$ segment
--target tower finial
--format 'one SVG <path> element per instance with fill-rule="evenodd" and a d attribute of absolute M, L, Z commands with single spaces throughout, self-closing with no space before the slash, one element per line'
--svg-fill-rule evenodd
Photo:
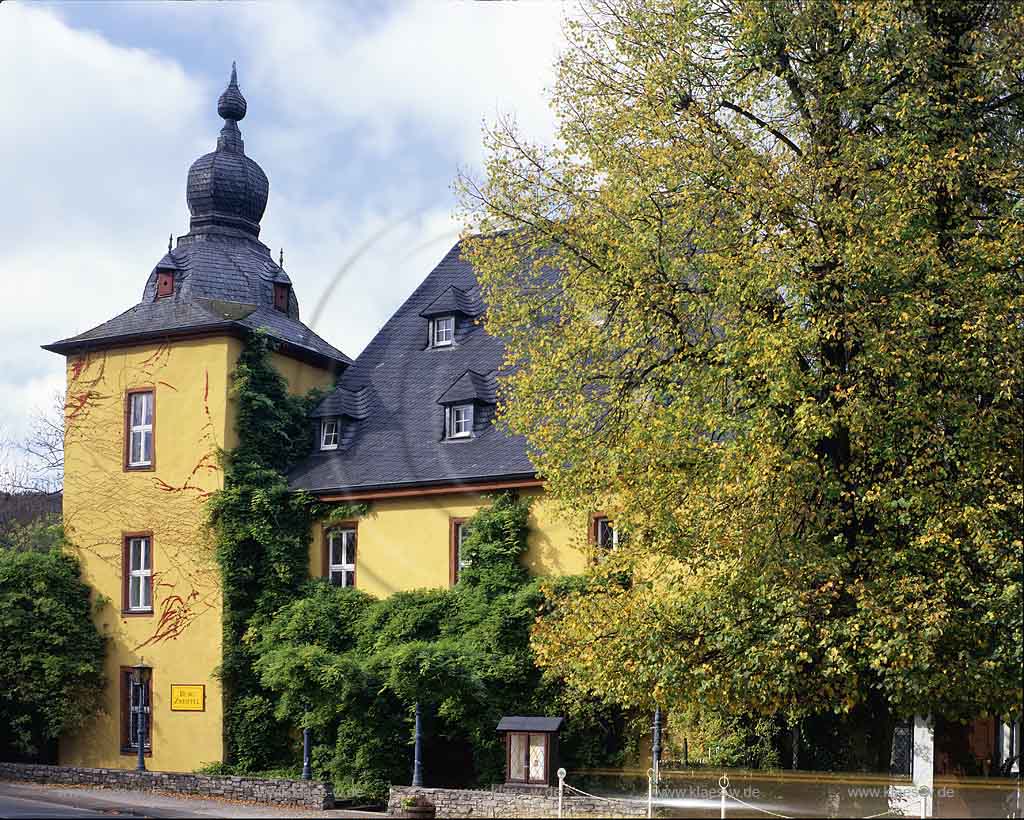
<path fill-rule="evenodd" d="M 171 253 L 173 245 L 173 233 L 171 233 L 170 235 L 169 233 L 168 248 L 168 253 Z"/>
<path fill-rule="evenodd" d="M 230 79 L 227 87 L 218 100 L 218 113 L 223 119 L 236 122 L 242 120 L 245 116 L 247 108 L 246 100 L 240 91 L 237 81 L 237 69 L 233 61 Z"/>
<path fill-rule="evenodd" d="M 283 269 L 284 260 L 283 249 L 283 245 L 280 249 L 279 254 L 279 268 Z"/>

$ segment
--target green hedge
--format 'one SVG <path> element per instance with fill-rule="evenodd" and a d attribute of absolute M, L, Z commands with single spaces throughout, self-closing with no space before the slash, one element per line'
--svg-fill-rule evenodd
<path fill-rule="evenodd" d="M 89 587 L 81 581 L 78 559 L 62 552 L 63 532 L 54 520 L 17 528 L 8 547 L 0 548 L 0 734 L 0 755 L 33 758 L 50 748 L 61 735 L 81 727 L 100 710 L 105 682 L 103 667 L 105 644 L 93 621 Z"/>

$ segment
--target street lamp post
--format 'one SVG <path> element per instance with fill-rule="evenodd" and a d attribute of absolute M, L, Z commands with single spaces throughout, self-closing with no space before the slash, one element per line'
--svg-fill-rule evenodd
<path fill-rule="evenodd" d="M 146 694 L 151 668 L 140 662 L 132 667 L 132 680 L 136 694 L 134 710 L 137 716 L 137 733 L 136 737 L 138 753 L 136 771 L 146 771 L 145 756 L 146 722 L 148 707 Z"/>
<path fill-rule="evenodd" d="M 418 700 L 415 705 L 414 749 L 414 760 L 413 769 L 412 786 L 423 787 L 422 749 L 421 707 Z"/>
<path fill-rule="evenodd" d="M 303 765 L 301 778 L 304 780 L 311 780 L 311 731 L 308 727 L 303 730 Z"/>

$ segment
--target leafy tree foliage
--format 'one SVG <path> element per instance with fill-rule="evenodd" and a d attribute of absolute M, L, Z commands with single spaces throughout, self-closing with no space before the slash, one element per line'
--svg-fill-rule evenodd
<path fill-rule="evenodd" d="M 778 768 L 781 761 L 776 741 L 780 728 L 772 718 L 726 714 L 689 705 L 666 715 L 667 739 L 667 757 L 686 761 L 687 765 L 698 763 L 715 767 Z"/>
<path fill-rule="evenodd" d="M 503 753 L 495 728 L 502 714 L 567 714 L 570 727 L 563 737 L 563 751 L 576 762 L 614 762 L 621 753 L 622 714 L 582 698 L 567 698 L 560 683 L 542 677 L 529 646 L 530 627 L 543 600 L 538 583 L 529 579 L 519 560 L 526 548 L 527 504 L 506 493 L 470 519 L 464 545 L 471 564 L 453 589 L 405 591 L 379 601 L 357 590 L 334 587 L 322 581 L 311 581 L 304 596 L 279 610 L 270 621 L 248 635 L 262 684 L 275 694 L 278 719 L 313 730 L 315 769 L 344 786 L 380 797 L 391 783 L 408 782 L 411 770 L 411 708 L 418 702 L 427 718 L 426 778 L 447 785 L 488 785 L 503 777 Z"/>
<path fill-rule="evenodd" d="M 52 745 L 63 734 L 79 728 L 99 711 L 105 682 L 103 673 L 104 641 L 93 622 L 88 586 L 82 582 L 78 561 L 60 550 L 65 539 L 60 525 L 51 521 L 13 528 L 11 546 L 0 549 L 0 677 L 0 752 L 36 756 Z"/>
<path fill-rule="evenodd" d="M 554 98 L 561 138 L 553 148 L 529 145 L 507 124 L 492 130 L 486 181 L 462 181 L 471 225 L 483 233 L 468 246 L 489 300 L 488 329 L 508 341 L 505 421 L 530 441 L 554 495 L 571 509 L 604 508 L 630 538 L 597 567 L 585 588 L 567 594 L 535 631 L 538 659 L 584 691 L 608 693 L 623 704 L 703 705 L 720 713 L 807 714 L 875 706 L 901 716 L 930 711 L 956 718 L 1022 712 L 1022 475 L 1022 133 L 1024 114 L 1024 6 L 1015 3 L 906 0 L 837 3 L 788 0 L 593 0 L 572 33 Z"/>
<path fill-rule="evenodd" d="M 4 522 L 0 530 L 0 549 L 20 551 L 48 552 L 62 548 L 65 543 L 65 534 L 60 514 L 47 511 L 53 507 L 52 499 L 37 496 L 25 499 L 27 508 L 32 517 L 24 521 L 14 519 Z M 60 499 L 56 500 L 59 508 Z"/>
<path fill-rule="evenodd" d="M 233 373 L 232 396 L 235 402 L 237 446 L 223 456 L 224 486 L 209 499 L 209 518 L 217 539 L 217 560 L 220 566 L 223 588 L 223 642 L 221 675 L 225 696 L 226 759 L 241 771 L 264 769 L 292 756 L 293 740 L 275 718 L 273 706 L 252 670 L 253 658 L 242 637 L 250 626 L 295 598 L 307 579 L 309 532 L 319 510 L 308 494 L 290 492 L 285 474 L 288 468 L 312 449 L 312 432 L 307 415 L 321 396 L 317 390 L 304 397 L 290 395 L 286 382 L 270 362 L 274 343 L 263 333 L 253 333 L 247 341 Z"/>

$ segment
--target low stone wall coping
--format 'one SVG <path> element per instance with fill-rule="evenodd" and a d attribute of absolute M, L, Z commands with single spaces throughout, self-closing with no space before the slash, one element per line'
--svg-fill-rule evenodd
<path fill-rule="evenodd" d="M 402 814 L 401 799 L 420 795 L 434 804 L 437 818 L 473 817 L 500 818 L 545 818 L 556 817 L 558 812 L 557 788 L 541 789 L 534 793 L 518 791 L 501 791 L 499 786 L 491 790 L 448 789 L 401 786 L 392 786 L 389 793 L 388 814 L 394 816 Z M 611 800 L 564 794 L 563 799 L 563 816 L 575 818 L 621 817 L 626 818 L 646 817 L 647 803 L 621 800 Z"/>
<path fill-rule="evenodd" d="M 334 805 L 333 786 L 327 782 L 184 773 L 59 766 L 0 762 L 0 780 L 70 785 L 85 785 L 100 788 L 117 788 L 141 791 L 166 791 L 203 797 L 221 797 L 252 802 L 320 809 L 332 809 Z"/>

